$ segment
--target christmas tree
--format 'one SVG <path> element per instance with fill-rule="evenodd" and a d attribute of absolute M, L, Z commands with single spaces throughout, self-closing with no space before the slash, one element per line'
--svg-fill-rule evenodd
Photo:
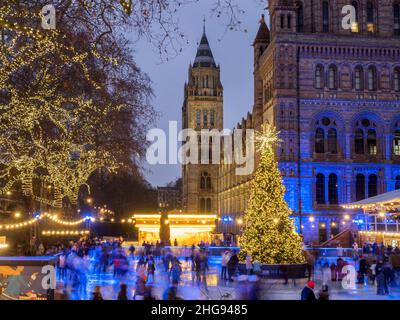
<path fill-rule="evenodd" d="M 284 195 L 285 189 L 282 183 L 282 179 L 275 160 L 273 148 L 275 144 L 279 142 L 278 133 L 275 128 L 269 125 L 263 125 L 262 132 L 256 133 L 256 142 L 257 148 L 260 153 L 260 162 L 252 181 L 251 186 L 251 192 L 247 210 L 244 219 L 244 231 L 240 243 L 243 254 L 250 254 L 253 260 L 265 264 L 296 264 L 305 262 L 302 252 L 302 242 L 300 236 L 296 233 L 293 222 L 289 216 L 291 211 L 284 199 Z"/>

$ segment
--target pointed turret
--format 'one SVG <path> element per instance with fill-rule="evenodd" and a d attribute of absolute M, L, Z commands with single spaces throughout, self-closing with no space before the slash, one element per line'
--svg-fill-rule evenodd
<path fill-rule="evenodd" d="M 257 65 L 259 61 L 259 60 L 268 46 L 270 42 L 270 32 L 266 23 L 264 14 L 263 13 L 259 22 L 260 25 L 257 34 L 253 43 L 254 51 L 254 64 Z"/>
<path fill-rule="evenodd" d="M 269 43 L 270 39 L 270 32 L 266 23 L 264 14 L 262 14 L 260 22 L 259 30 L 258 31 L 253 44 L 254 45 L 257 43 Z"/>
<path fill-rule="evenodd" d="M 194 61 L 193 66 L 194 68 L 201 67 L 212 67 L 216 68 L 217 67 L 210 47 L 206 34 L 205 25 L 204 23 L 203 30 L 203 34 L 199 45 L 197 51 L 196 57 Z"/>

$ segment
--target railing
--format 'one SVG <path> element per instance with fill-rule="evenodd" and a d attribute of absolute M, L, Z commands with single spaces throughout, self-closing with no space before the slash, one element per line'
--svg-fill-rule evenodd
<path fill-rule="evenodd" d="M 310 278 L 312 274 L 312 268 L 305 263 L 303 264 L 296 264 L 290 265 L 292 264 L 272 265 L 261 265 L 258 271 L 255 271 L 255 273 L 261 276 L 271 279 L 286 279 L 284 280 L 293 279 Z M 239 274 L 246 274 L 245 264 L 239 264 Z"/>
<path fill-rule="evenodd" d="M 335 248 L 313 247 L 308 247 L 303 250 L 318 257 L 354 257 L 354 248 Z M 233 247 L 226 247 L 210 246 L 205 248 L 209 256 L 219 257 L 222 256 L 223 252 L 227 250 L 234 250 L 239 253 L 240 247 L 235 246 Z M 185 250 L 189 251 L 192 248 L 189 246 L 167 246 L 163 247 L 170 250 L 173 255 L 180 257 L 184 257 L 186 253 Z M 135 254 L 138 254 L 144 250 L 144 246 L 135 246 Z M 125 250 L 129 251 L 129 246 L 123 246 Z M 194 249 L 198 250 L 200 249 L 197 245 Z M 358 254 L 360 255 L 362 250 L 360 248 Z M 152 246 L 153 250 L 156 247 Z"/>
<path fill-rule="evenodd" d="M 335 244 L 337 245 L 332 247 L 336 247 L 339 243 L 342 246 L 350 245 L 352 244 L 351 240 L 352 240 L 351 230 L 348 228 L 346 228 L 346 229 L 337 234 L 332 238 L 326 241 L 319 246 L 322 247 L 329 247 L 330 244 Z M 346 240 L 346 244 L 344 244 L 340 241 L 342 240 Z M 344 237 L 347 236 L 347 239 Z"/>
<path fill-rule="evenodd" d="M 319 247 L 316 247 L 312 248 L 307 248 L 304 250 L 312 254 L 317 258 L 326 257 L 353 257 L 355 252 L 353 248 L 333 248 Z M 360 249 L 359 249 L 357 254 L 361 254 L 362 250 Z"/>
<path fill-rule="evenodd" d="M 208 246 L 210 247 L 205 247 L 205 249 L 208 253 L 209 256 L 214 256 L 218 257 L 222 256 L 223 252 L 227 250 L 234 250 L 238 252 L 240 251 L 240 247 L 230 247 Z M 165 249 L 169 249 L 174 256 L 183 257 L 191 250 L 191 246 L 166 246 Z M 144 248 L 143 246 L 135 246 L 135 254 L 138 254 L 138 252 L 143 252 Z M 123 246 L 125 250 L 129 250 L 129 246 Z M 195 249 L 198 250 L 201 248 L 197 246 L 196 245 Z M 154 251 L 155 247 L 155 246 L 151 247 Z"/>

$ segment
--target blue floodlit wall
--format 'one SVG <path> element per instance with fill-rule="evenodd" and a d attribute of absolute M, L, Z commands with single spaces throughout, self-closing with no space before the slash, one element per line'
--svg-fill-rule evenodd
<path fill-rule="evenodd" d="M 356 176 L 362 174 L 365 178 L 365 194 L 367 198 L 370 191 L 369 180 L 372 174 L 377 177 L 377 194 L 395 190 L 399 186 L 400 168 L 400 159 L 393 151 L 394 135 L 400 120 L 399 112 L 400 102 L 393 102 L 379 101 L 371 105 L 372 111 L 359 111 L 359 108 L 351 107 L 352 101 L 317 101 L 299 101 L 305 110 L 301 120 L 302 130 L 300 137 L 300 161 L 286 161 L 285 157 L 280 156 L 279 165 L 286 190 L 285 199 L 292 210 L 296 228 L 300 232 L 299 206 L 301 205 L 302 223 L 302 231 L 306 243 L 319 243 L 323 242 L 342 230 L 349 228 L 366 230 L 363 212 L 347 211 L 339 205 L 356 201 Z M 330 122 L 335 124 L 337 132 L 337 154 L 315 154 L 315 131 L 320 126 L 322 118 L 329 118 Z M 366 153 L 361 155 L 354 153 L 354 133 L 364 119 L 368 120 L 371 128 L 377 131 L 376 144 L 376 154 L 371 156 Z M 316 178 L 321 173 L 324 177 L 325 204 L 316 204 Z M 337 188 L 338 204 L 329 204 L 329 177 L 332 173 L 337 176 Z M 283 130 L 283 144 L 289 145 L 290 141 L 287 141 L 287 133 Z M 347 222 L 343 217 L 347 214 L 352 216 Z M 333 103 L 337 108 L 327 107 L 328 103 Z M 372 102 L 364 102 L 368 106 Z"/>

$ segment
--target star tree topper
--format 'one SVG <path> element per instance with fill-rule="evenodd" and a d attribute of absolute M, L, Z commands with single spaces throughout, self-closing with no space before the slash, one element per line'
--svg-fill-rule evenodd
<path fill-rule="evenodd" d="M 279 137 L 280 132 L 276 130 L 276 128 L 272 125 L 266 123 L 261 126 L 261 131 L 256 131 L 255 136 L 255 140 L 256 146 L 258 151 L 263 152 L 268 151 L 272 151 L 274 145 L 281 143 L 282 141 Z"/>

